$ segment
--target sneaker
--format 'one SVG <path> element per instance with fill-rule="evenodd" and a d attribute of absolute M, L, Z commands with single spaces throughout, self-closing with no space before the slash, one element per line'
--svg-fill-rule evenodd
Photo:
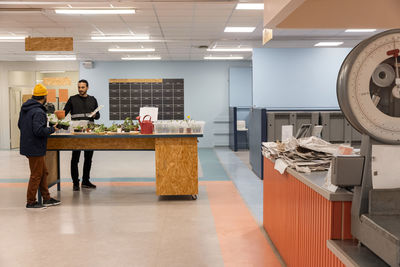
<path fill-rule="evenodd" d="M 96 189 L 96 185 L 92 184 L 90 181 L 89 181 L 82 182 L 82 186 L 81 184 L 82 188 Z"/>
<path fill-rule="evenodd" d="M 79 183 L 77 184 L 73 184 L 73 191 L 80 191 L 80 188 Z"/>
<path fill-rule="evenodd" d="M 33 209 L 46 209 L 47 207 L 43 205 L 38 203 L 39 202 L 35 202 L 31 204 L 28 203 L 26 204 L 26 208 Z"/>
<path fill-rule="evenodd" d="M 48 199 L 50 200 L 44 200 L 43 202 L 43 206 L 47 207 L 50 206 L 54 206 L 62 204 L 60 203 L 62 202 L 53 198 Z"/>

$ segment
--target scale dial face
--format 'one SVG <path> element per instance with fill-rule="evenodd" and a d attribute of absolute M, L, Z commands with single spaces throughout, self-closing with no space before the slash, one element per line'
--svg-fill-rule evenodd
<path fill-rule="evenodd" d="M 337 95 L 339 104 L 346 118 L 358 131 L 384 143 L 395 144 L 400 144 L 400 100 L 392 89 L 396 86 L 394 80 L 385 87 L 380 87 L 372 77 L 378 71 L 382 78 L 392 71 L 389 70 L 381 73 L 379 68 L 384 64 L 390 66 L 395 73 L 396 69 L 395 58 L 391 55 L 387 55 L 387 52 L 396 49 L 400 49 L 400 28 L 383 32 L 363 41 L 350 52 L 343 63 L 339 73 L 337 84 Z"/>

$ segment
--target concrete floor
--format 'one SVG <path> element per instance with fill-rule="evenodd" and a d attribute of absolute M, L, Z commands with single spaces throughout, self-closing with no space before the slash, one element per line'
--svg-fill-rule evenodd
<path fill-rule="evenodd" d="M 27 160 L 15 151 L 0 151 L 0 228 L 2 232 L 0 240 L 0 266 L 45 266 L 49 265 L 66 266 L 275 266 L 283 265 L 261 228 L 262 222 L 262 183 L 248 168 L 236 154 L 227 149 L 199 149 L 200 166 L 199 175 L 199 198 L 194 201 L 187 197 L 157 197 L 155 193 L 154 174 L 154 155 L 149 152 L 95 152 L 92 179 L 99 187 L 95 190 L 84 190 L 73 193 L 68 172 L 69 158 L 68 154 L 63 155 L 61 163 L 63 181 L 61 191 L 57 194 L 55 186 L 50 189 L 51 194 L 62 201 L 62 205 L 41 210 L 28 210 L 24 207 L 26 199 L 26 182 L 29 175 Z M 131 166 L 133 161 L 138 164 L 129 169 L 124 166 Z"/>

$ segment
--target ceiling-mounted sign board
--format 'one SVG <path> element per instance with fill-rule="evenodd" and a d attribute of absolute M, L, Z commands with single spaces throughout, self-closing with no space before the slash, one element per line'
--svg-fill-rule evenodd
<path fill-rule="evenodd" d="M 43 78 L 43 84 L 49 86 L 60 86 L 71 85 L 71 79 L 68 77 L 45 77 L 47 78 Z"/>
<path fill-rule="evenodd" d="M 73 51 L 73 38 L 71 37 L 29 37 L 25 38 L 25 51 Z"/>
<path fill-rule="evenodd" d="M 400 24 L 400 15 L 399 17 L 400 4 L 400 0 L 387 0 L 383 1 L 369 0 L 309 0 L 266 0 L 264 11 L 264 27 L 269 28 L 294 29 L 311 29 L 315 28 L 322 29 L 383 29 L 398 28 Z M 279 3 L 283 3 L 279 12 L 271 13 L 273 7 Z"/>

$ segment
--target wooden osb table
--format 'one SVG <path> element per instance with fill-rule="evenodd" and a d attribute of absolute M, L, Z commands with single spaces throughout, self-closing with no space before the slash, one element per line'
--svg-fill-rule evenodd
<path fill-rule="evenodd" d="M 47 149 L 46 160 L 49 171 L 48 181 L 49 187 L 56 184 L 60 191 L 60 162 L 59 151 L 86 150 L 100 150 L 104 151 L 121 150 L 155 150 L 156 174 L 156 195 L 191 195 L 196 200 L 198 192 L 198 163 L 197 138 L 204 136 L 201 134 L 162 134 L 140 135 L 122 134 L 106 135 L 84 134 L 54 134 L 49 137 L 47 144 Z"/>

